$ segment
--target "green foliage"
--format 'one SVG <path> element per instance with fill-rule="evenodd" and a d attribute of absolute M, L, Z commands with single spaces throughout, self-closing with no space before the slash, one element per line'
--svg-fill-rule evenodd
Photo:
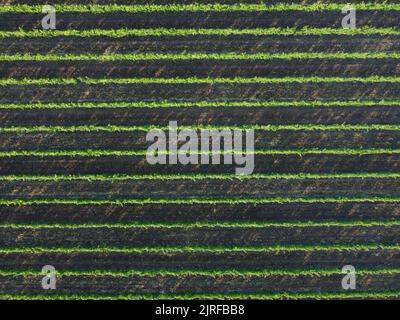
<path fill-rule="evenodd" d="M 52 103 L 4 104 L 0 104 L 0 109 L 58 109 L 81 108 L 188 108 L 192 107 L 205 108 L 251 107 L 263 108 L 278 107 L 292 107 L 296 108 L 301 107 L 359 107 L 382 106 L 400 106 L 400 100 L 383 100 L 379 101 L 367 100 L 339 100 L 335 101 L 307 100 L 301 101 L 208 101 L 186 102 L 159 101 L 149 102 L 145 101 L 131 102 L 84 102 L 78 103 L 74 102 L 68 103 Z"/>
<path fill-rule="evenodd" d="M 301 52 L 279 53 L 255 53 L 228 52 L 224 53 L 148 53 L 126 54 L 116 54 L 118 53 L 100 55 L 96 54 L 67 54 L 63 55 L 57 54 L 26 54 L 0 55 L 0 61 L 88 61 L 125 61 L 162 60 L 251 60 L 266 60 L 279 59 L 283 60 L 316 59 L 400 59 L 400 53 L 394 52 L 335 52 L 331 53 L 327 52 Z"/>
<path fill-rule="evenodd" d="M 278 203 L 327 203 L 370 202 L 375 202 L 400 203 L 400 197 L 372 197 L 361 196 L 357 197 L 341 197 L 319 198 L 299 198 L 281 197 L 259 198 L 216 198 L 170 199 L 137 199 L 108 199 L 102 200 L 80 199 L 0 199 L 0 205 L 14 205 L 18 206 L 23 205 L 54 204 L 81 205 L 122 205 L 135 204 L 139 205 L 144 204 L 255 204 Z"/>
<path fill-rule="evenodd" d="M 394 28 L 385 28 L 363 27 L 354 29 L 334 28 L 313 28 L 309 27 L 299 28 L 276 28 L 237 29 L 228 28 L 224 29 L 206 29 L 202 28 L 198 29 L 180 29 L 162 28 L 140 29 L 111 29 L 67 30 L 25 30 L 21 29 L 16 31 L 0 31 L 0 38 L 50 37 L 107 37 L 116 38 L 137 36 L 142 37 L 153 36 L 151 37 L 172 36 L 222 36 L 243 35 L 262 36 L 273 35 L 286 36 L 309 35 L 346 35 L 350 36 L 363 35 L 400 35 L 400 29 Z"/>
<path fill-rule="evenodd" d="M 192 4 L 173 4 L 157 5 L 153 4 L 141 5 L 120 5 L 116 4 L 104 5 L 94 4 L 88 5 L 80 4 L 76 5 L 66 4 L 61 4 L 55 5 L 57 12 L 102 13 L 106 13 L 123 12 L 134 13 L 169 12 L 180 12 L 184 11 L 195 12 L 226 12 L 245 11 L 249 12 L 266 11 L 303 11 L 307 12 L 312 11 L 321 11 L 325 10 L 332 11 L 341 11 L 345 4 L 338 3 L 317 3 L 306 5 L 291 3 L 279 3 L 270 5 L 261 3 L 257 4 L 238 3 L 236 4 L 204 3 L 194 3 Z M 394 3 L 384 3 L 364 2 L 351 5 L 358 10 L 373 10 L 386 11 L 393 10 L 397 11 L 400 10 L 400 4 Z M 23 13 L 41 13 L 43 5 L 36 5 L 21 4 L 17 5 L 4 5 L 0 7 L 0 12 Z"/>

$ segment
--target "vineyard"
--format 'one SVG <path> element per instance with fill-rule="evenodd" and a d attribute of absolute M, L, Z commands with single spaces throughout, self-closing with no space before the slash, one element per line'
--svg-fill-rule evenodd
<path fill-rule="evenodd" d="M 308 0 L 204 0 L 111 0 L 0 0 L 0 299 L 187 299 L 204 298 L 227 299 L 377 299 L 400 298 L 400 3 L 339 0 L 312 1 Z M 235 175 L 234 164 L 151 164 L 146 161 L 147 133 L 153 129 L 167 130 L 169 121 L 177 121 L 181 129 L 254 130 L 254 172 L 250 175 Z M 57 289 L 45 291 L 41 285 L 43 265 L 53 265 L 57 272 Z M 357 275 L 356 290 L 342 289 L 342 266 L 353 265 Z M 56 8 L 56 30 L 42 29 L 43 7 L 49 3 Z M 357 28 L 342 28 L 343 8 L 349 1 L 356 10 Z"/>

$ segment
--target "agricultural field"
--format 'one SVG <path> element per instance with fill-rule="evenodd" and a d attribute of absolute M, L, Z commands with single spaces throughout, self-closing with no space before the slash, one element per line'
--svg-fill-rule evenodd
<path fill-rule="evenodd" d="M 338 299 L 381 299 L 400 298 L 400 4 L 394 2 L 283 0 L 180 0 L 0 0 L 0 299 Z M 173 120 L 183 129 L 254 130 L 254 169 L 251 175 L 235 175 L 235 164 L 150 164 L 146 159 L 148 131 L 156 128 L 166 130 Z M 57 270 L 56 290 L 43 290 L 41 269 L 48 264 Z M 42 29 L 42 7 L 48 3 L 56 8 L 56 30 Z M 343 6 L 350 2 L 356 10 L 357 22 L 355 30 L 342 28 Z M 342 266 L 355 266 L 357 288 L 344 291 Z"/>

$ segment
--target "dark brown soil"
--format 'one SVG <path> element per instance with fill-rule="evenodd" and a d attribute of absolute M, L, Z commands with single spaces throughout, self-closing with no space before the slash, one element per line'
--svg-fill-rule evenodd
<path fill-rule="evenodd" d="M 400 207 L 398 202 L 385 202 L 384 198 L 399 197 L 399 183 L 397 178 L 274 179 L 223 180 L 211 179 L 196 181 L 184 178 L 177 180 L 75 181 L 58 181 L 0 180 L 0 200 L 66 199 L 71 200 L 149 199 L 253 199 L 282 197 L 295 199 L 290 203 L 252 204 L 182 204 L 96 205 L 70 204 L 0 205 L 0 271 L 40 271 L 44 265 L 52 264 L 60 271 L 196 270 L 335 269 L 350 264 L 357 269 L 400 268 L 400 250 L 378 249 L 383 245 L 399 245 L 400 226 L 384 223 L 399 220 Z M 0 104 L 101 102 L 108 103 L 144 101 L 150 102 L 247 101 L 344 101 L 341 106 L 232 107 L 126 108 L 0 109 L 0 127 L 107 125 L 168 125 L 168 121 L 175 120 L 181 125 L 347 125 L 400 124 L 399 105 L 368 105 L 353 107 L 346 100 L 400 101 L 400 88 L 398 82 L 321 82 L 185 84 L 122 84 L 90 85 L 79 79 L 75 85 L 0 85 Z M 241 77 L 398 77 L 400 67 L 397 59 L 277 59 L 273 60 L 93 61 L 0 61 L 0 81 L 7 79 L 74 78 L 110 78 Z M 400 37 L 392 35 L 343 35 L 295 36 L 201 36 L 93 37 L 5 38 L 0 40 L 0 53 L 5 54 L 58 54 L 167 53 L 200 52 L 206 53 L 375 52 L 400 52 Z M 66 276 L 58 279 L 56 294 L 129 294 L 230 293 L 341 292 L 342 275 L 322 276 L 153 276 L 98 276 Z M 289 12 L 180 12 L 92 14 L 57 13 L 57 29 L 192 28 L 340 27 L 342 13 L 330 11 L 309 12 L 293 11 Z M 0 158 L 0 175 L 167 174 L 234 173 L 236 165 L 149 165 L 144 156 L 15 156 L 3 154 Z M 400 173 L 400 153 L 361 154 L 330 154 L 256 155 L 254 173 Z M 400 148 L 400 131 L 396 130 L 295 130 L 255 130 L 255 149 L 343 149 Z M 0 133 L 0 151 L 115 150 L 145 150 L 148 145 L 143 131 L 121 132 L 120 131 Z M 209 227 L 112 227 L 116 223 L 197 223 L 269 222 L 324 222 L 332 226 Z M 0 275 L 0 295 L 43 294 L 39 276 Z M 357 275 L 357 289 L 362 292 L 400 291 L 399 274 L 384 273 L 377 275 Z M 357 27 L 398 27 L 398 11 L 358 11 Z M 41 14 L 10 14 L 0 14 L 0 31 L 40 28 Z M 118 248 L 227 247 L 224 251 L 122 252 L 97 249 L 105 246 Z M 341 198 L 381 197 L 381 201 L 369 201 L 303 203 L 295 198 Z M 120 4 L 166 4 L 168 0 L 112 0 Z M 294 246 L 310 246 L 309 250 L 262 251 L 267 246 Z M 333 226 L 334 222 L 377 221 L 382 225 Z M 43 4 L 44 0 L 0 0 L 0 4 Z M 103 224 L 111 226 L 67 228 L 61 224 Z M 319 250 L 315 246 L 349 246 L 351 250 Z M 261 251 L 232 251 L 232 247 L 254 247 Z M 108 1 L 71 0 L 67 3 L 111 3 Z M 29 251 L 38 247 L 58 249 L 65 252 Z M 17 224 L 32 225 L 43 224 L 59 226 L 30 228 Z M 377 249 L 365 250 L 356 245 L 373 245 Z M 243 0 L 242 3 L 258 3 L 258 0 Z M 236 3 L 232 0 L 221 0 L 220 3 Z M 86 247 L 94 252 L 78 252 Z M 298 0 L 294 3 L 314 3 Z"/>

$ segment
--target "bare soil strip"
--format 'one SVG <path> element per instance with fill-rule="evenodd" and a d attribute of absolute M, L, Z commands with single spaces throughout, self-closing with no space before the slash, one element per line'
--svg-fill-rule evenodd
<path fill-rule="evenodd" d="M 170 78 L 180 77 L 187 78 L 194 76 L 203 77 L 283 77 L 292 76 L 296 77 L 323 76 L 327 74 L 331 76 L 348 77 L 391 76 L 400 76 L 400 60 L 392 59 L 297 59 L 288 60 L 280 59 L 274 59 L 265 61 L 259 60 L 232 60 L 228 61 L 202 60 L 194 60 L 166 61 L 88 61 L 67 61 L 19 61 L 15 67 L 16 61 L 0 61 L 0 78 L 65 78 L 87 77 L 96 78 L 107 76 L 113 78 L 130 78 L 133 74 L 137 77 Z"/>
<path fill-rule="evenodd" d="M 200 204 L 166 204 L 118 205 L 98 205 L 94 206 L 84 205 L 42 205 L 8 206 L 0 205 L 0 224 L 27 224 L 33 221 L 38 224 L 65 223 L 133 223 L 168 223 L 180 222 L 185 223 L 208 222 L 263 222 L 312 221 L 321 222 L 334 220 L 339 221 L 367 220 L 394 221 L 400 217 L 400 210 L 398 204 L 394 203 L 329 203 L 307 204 L 303 203 L 269 204 L 233 204 L 229 205 L 223 204 Z"/>
<path fill-rule="evenodd" d="M 73 54 L 77 53 L 82 54 L 89 53 L 93 54 L 161 52 L 166 53 L 197 52 L 221 53 L 226 52 L 244 52 L 248 53 L 265 52 L 383 52 L 400 52 L 400 36 L 392 35 L 331 35 L 327 36 L 306 35 L 286 36 L 256 36 L 252 35 L 240 36 L 196 36 L 184 37 L 180 36 L 146 37 L 127 37 L 115 39 L 110 39 L 106 37 L 93 37 L 89 40 L 81 37 L 29 38 L 3 38 L 0 43 L 0 53 L 5 54 L 15 54 L 23 52 L 28 52 L 32 54 Z"/>
<path fill-rule="evenodd" d="M 121 277 L 99 276 L 64 276 L 57 280 L 57 294 L 95 294 L 99 292 L 103 294 L 157 294 L 161 292 L 168 294 L 198 293 L 231 294 L 263 293 L 267 292 L 271 293 L 288 292 L 296 293 L 309 292 L 337 292 L 342 290 L 340 285 L 343 274 L 316 277 L 312 276 L 285 276 L 281 277 L 273 276 L 258 277 L 230 276 L 213 277 L 201 276 L 163 276 L 149 277 L 141 276 Z M 40 285 L 41 276 L 33 277 L 11 276 L 0 276 L 0 294 L 43 294 L 43 290 Z M 365 292 L 385 292 L 389 286 L 393 291 L 400 289 L 400 274 L 382 274 L 380 275 L 357 276 L 358 290 Z"/>
<path fill-rule="evenodd" d="M 111 99 L 115 102 L 136 101 L 168 101 L 191 102 L 202 100 L 206 96 L 209 101 L 253 101 L 306 100 L 312 98 L 316 100 L 355 100 L 362 99 L 367 100 L 379 99 L 383 97 L 387 100 L 400 99 L 399 84 L 395 83 L 311 83 L 307 84 L 294 83 L 286 84 L 282 83 L 276 84 L 183 84 L 176 85 L 168 84 L 141 84 L 86 85 L 88 84 L 71 85 L 27 85 L 23 87 L 16 85 L 7 86 L 7 90 L 0 90 L 0 103 L 63 102 L 80 102 L 107 101 Z"/>
<path fill-rule="evenodd" d="M 92 29 L 97 28 L 101 29 L 136 28 L 243 28 L 295 27 L 300 28 L 305 26 L 322 28 L 327 27 L 340 28 L 342 15 L 341 11 L 320 11 L 308 12 L 302 11 L 246 12 L 188 12 L 183 11 L 179 12 L 123 13 L 125 12 L 93 14 L 89 13 L 57 13 L 57 30 L 80 29 Z M 40 29 L 43 14 L 17 13 L 0 13 L 1 30 L 14 31 L 20 29 Z M 378 11 L 358 11 L 357 22 L 358 27 L 366 26 L 383 28 L 388 27 L 398 27 L 398 11 Z"/>
<path fill-rule="evenodd" d="M 135 174 L 139 172 L 143 174 L 178 173 L 234 173 L 234 165 L 222 165 L 216 166 L 208 165 L 189 165 L 185 166 L 171 165 L 148 165 L 144 156 L 98 157 L 37 157 L 33 156 L 27 157 L 16 157 L 0 158 L 0 174 L 7 175 L 35 174 L 39 175 L 60 174 Z M 266 155 L 260 155 L 255 158 L 255 168 L 254 173 L 296 173 L 300 172 L 311 173 L 326 173 L 335 172 L 339 173 L 354 172 L 400 172 L 400 155 L 396 154 L 388 155 L 380 155 Z"/>
<path fill-rule="evenodd" d="M 179 192 L 179 199 L 202 198 L 254 198 L 285 197 L 288 193 L 294 198 L 304 198 L 367 197 L 395 197 L 398 193 L 396 189 L 399 183 L 399 179 L 363 179 L 321 179 L 315 180 L 311 179 L 303 180 L 250 180 L 236 181 L 222 180 L 190 181 L 135 180 L 131 181 L 66 181 L 52 182 L 26 181 L 0 182 L 0 193 L 2 199 L 50 199 L 54 198 L 77 199 L 94 199 L 104 200 L 109 199 L 140 198 L 145 199 L 149 198 L 156 199 L 174 198 Z"/>
<path fill-rule="evenodd" d="M 128 110 L 123 108 L 105 109 L 101 108 L 97 109 L 79 109 L 78 113 L 76 109 L 48 109 L 45 113 L 40 109 L 0 109 L 0 116 L 4 127 L 68 126 L 106 126 L 110 125 L 125 126 L 141 126 L 156 125 L 167 128 L 169 121 L 177 121 L 179 126 L 214 125 L 219 126 L 233 127 L 249 125 L 273 125 L 277 126 L 292 125 L 315 125 L 321 124 L 330 125 L 354 124 L 365 125 L 393 124 L 397 125 L 400 121 L 400 106 L 371 106 L 363 108 L 347 106 L 330 108 L 324 107 L 309 107 L 299 108 L 277 107 L 264 108 L 254 107 L 236 107 L 232 113 L 229 108 L 199 108 L 195 107 L 166 109 L 162 108 L 139 108 Z M 79 145 L 75 148 L 79 150 Z"/>
<path fill-rule="evenodd" d="M 118 228 L 85 228 L 73 229 L 51 228 L 30 229 L 0 228 L 0 245 L 4 248 L 26 247 L 24 248 L 37 247 L 53 248 L 58 247 L 87 247 L 92 248 L 109 246 L 118 248 L 131 247 L 150 247 L 213 246 L 230 248 L 235 247 L 257 247 L 288 245 L 354 245 L 371 244 L 371 238 L 375 244 L 398 244 L 400 240 L 400 226 L 374 226 L 370 227 L 364 226 L 355 226 L 351 227 L 307 227 L 307 233 L 300 227 L 267 227 L 263 228 L 217 227 L 213 228 L 203 227 L 192 228 L 188 230 L 181 228 L 128 228 L 124 229 Z"/>
<path fill-rule="evenodd" d="M 126 253 L 116 252 L 106 253 L 99 251 L 95 252 L 75 253 L 48 253 L 44 252 L 38 253 L 23 252 L 9 253 L 0 253 L 0 265 L 2 269 L 16 270 L 35 269 L 39 270 L 50 261 L 60 270 L 66 269 L 71 270 L 94 270 L 98 269 L 119 270 L 152 270 L 156 269 L 165 270 L 183 270 L 187 269 L 202 270 L 222 269 L 226 270 L 233 269 L 258 270 L 272 268 L 303 268 L 307 269 L 316 268 L 336 268 L 351 261 L 361 268 L 400 268 L 400 251 L 394 250 L 377 249 L 364 251 L 360 250 L 346 251 L 333 250 L 329 251 L 286 251 L 282 250 L 274 252 L 196 252 L 172 252 L 164 253 L 160 252 L 138 253 Z"/>
<path fill-rule="evenodd" d="M 128 150 L 144 150 L 151 144 L 145 140 L 146 132 L 141 131 L 123 132 L 57 132 L 51 133 L 45 132 L 19 134 L 21 133 L 0 133 L 0 151 L 21 150 L 48 150 L 51 145 L 51 150 L 101 149 Z M 316 148 L 379 148 L 396 149 L 400 148 L 400 132 L 391 130 L 384 131 L 380 130 L 353 130 L 345 131 L 341 130 L 333 131 L 322 131 L 318 130 L 312 131 L 294 131 L 285 130 L 276 132 L 260 131 L 255 131 L 255 149 L 265 149 L 274 148 L 282 150 L 289 149 Z"/>

